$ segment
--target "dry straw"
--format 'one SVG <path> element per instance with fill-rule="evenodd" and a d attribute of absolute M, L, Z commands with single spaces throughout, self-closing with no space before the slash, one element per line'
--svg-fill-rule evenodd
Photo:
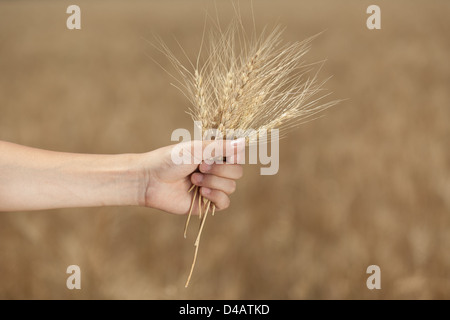
<path fill-rule="evenodd" d="M 281 36 L 283 31 L 279 25 L 269 31 L 265 28 L 257 37 L 255 27 L 251 35 L 247 34 L 238 11 L 235 17 L 226 29 L 222 29 L 218 23 L 213 21 L 214 25 L 208 37 L 203 33 L 200 51 L 195 64 L 189 60 L 188 67 L 182 63 L 159 37 L 156 48 L 166 56 L 182 78 L 174 77 L 177 82 L 176 87 L 181 90 L 191 103 L 189 113 L 194 121 L 200 121 L 204 129 L 218 129 L 224 138 L 229 130 L 235 130 L 235 138 L 245 138 L 247 145 L 257 141 L 258 132 L 264 130 L 279 129 L 281 137 L 290 128 L 315 118 L 318 113 L 338 103 L 338 101 L 323 101 L 332 93 L 324 93 L 323 86 L 328 79 L 318 81 L 318 75 L 324 61 L 307 64 L 304 59 L 305 54 L 309 51 L 311 42 L 316 36 L 311 37 L 301 42 L 283 43 Z M 198 186 L 193 185 L 189 190 L 192 194 L 192 202 L 186 222 L 184 233 L 185 238 L 194 205 L 198 200 L 200 226 L 195 243 L 195 251 L 192 266 L 186 283 L 188 287 L 196 261 L 202 231 L 209 212 L 215 213 L 215 205 L 201 196 Z"/>

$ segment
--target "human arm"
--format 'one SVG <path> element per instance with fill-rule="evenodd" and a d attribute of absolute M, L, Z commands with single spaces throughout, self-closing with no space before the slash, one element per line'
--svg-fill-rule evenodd
<path fill-rule="evenodd" d="M 140 154 L 101 155 L 66 153 L 50 151 L 27 147 L 7 142 L 0 141 L 0 211 L 15 211 L 78 207 L 119 206 L 144 206 L 157 208 L 171 213 L 184 214 L 188 212 L 191 196 L 187 191 L 193 182 L 201 186 L 202 194 L 216 204 L 219 210 L 229 206 L 229 196 L 235 189 L 235 179 L 242 177 L 242 166 L 235 164 L 213 164 L 209 172 L 204 171 L 209 167 L 204 164 L 200 165 L 200 170 L 205 174 L 197 173 L 191 175 L 197 168 L 198 164 L 175 165 L 170 159 L 171 146 Z M 195 180 L 200 176 L 204 176 L 202 183 Z"/>

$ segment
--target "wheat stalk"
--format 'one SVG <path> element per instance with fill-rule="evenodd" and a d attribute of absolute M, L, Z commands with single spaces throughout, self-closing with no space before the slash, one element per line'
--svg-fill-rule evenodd
<path fill-rule="evenodd" d="M 339 101 L 322 102 L 330 93 L 324 93 L 323 86 L 328 79 L 319 82 L 318 74 L 324 62 L 305 64 L 304 55 L 309 51 L 311 42 L 316 36 L 311 37 L 301 42 L 283 43 L 281 38 L 283 29 L 278 26 L 267 32 L 266 28 L 258 37 L 254 33 L 248 38 L 238 13 L 225 31 L 217 26 L 210 33 L 206 53 L 199 52 L 196 65 L 190 62 L 190 70 L 181 63 L 167 46 L 159 39 L 157 48 L 166 56 L 181 76 L 182 82 L 176 76 L 177 86 L 191 102 L 189 113 L 194 121 L 200 121 L 205 129 L 218 129 L 224 138 L 228 129 L 242 129 L 235 138 L 245 137 L 247 145 L 256 142 L 259 132 L 276 128 L 280 130 L 280 136 L 284 136 L 285 131 L 313 118 L 320 112 L 338 103 Z M 214 215 L 215 205 L 201 196 L 198 186 L 193 185 L 188 192 L 193 192 L 192 201 L 186 222 L 184 233 L 185 238 L 195 201 L 198 201 L 199 215 L 201 222 L 195 244 L 195 254 L 186 285 L 189 284 L 196 261 L 201 234 L 210 209 Z M 200 66 L 200 56 L 204 56 L 204 63 Z M 203 48 L 205 34 L 203 34 L 201 48 Z"/>

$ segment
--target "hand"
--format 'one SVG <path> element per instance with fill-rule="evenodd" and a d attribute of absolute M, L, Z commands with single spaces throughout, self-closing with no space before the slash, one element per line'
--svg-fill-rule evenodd
<path fill-rule="evenodd" d="M 175 145 L 173 145 L 155 150 L 146 154 L 146 159 L 143 163 L 148 162 L 144 170 L 145 202 L 145 206 L 160 209 L 170 213 L 181 214 L 188 214 L 193 196 L 193 191 L 189 193 L 188 191 L 193 184 L 200 186 L 200 194 L 215 204 L 217 210 L 222 210 L 227 208 L 231 202 L 229 197 L 236 189 L 236 180 L 242 177 L 243 173 L 243 167 L 235 161 L 231 164 L 226 163 L 222 164 L 215 163 L 208 165 L 203 158 L 201 165 L 195 164 L 175 164 L 172 160 L 171 154 Z M 241 157 L 245 147 L 244 141 L 227 141 L 222 143 L 223 147 L 218 154 L 214 154 L 214 158 L 230 157 L 236 159 L 238 155 Z M 201 144 L 202 149 L 214 147 L 212 144 L 219 143 L 219 141 L 195 141 L 184 143 L 185 150 L 194 150 L 195 145 Z M 193 210 L 194 215 L 198 212 L 198 203 L 196 200 Z M 191 151 L 191 155 L 195 153 Z M 195 158 L 191 156 L 192 160 Z"/>

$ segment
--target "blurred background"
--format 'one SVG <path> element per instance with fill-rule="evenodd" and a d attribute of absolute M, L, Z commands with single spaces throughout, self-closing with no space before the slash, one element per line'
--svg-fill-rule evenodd
<path fill-rule="evenodd" d="M 228 209 L 209 220 L 204 230 L 197 266 L 188 290 L 184 285 L 192 261 L 195 227 L 186 241 L 182 235 L 185 218 L 145 208 L 119 207 L 56 210 L 39 212 L 0 213 L 0 298 L 55 299 L 317 299 L 407 299 L 450 298 L 450 65 L 447 60 L 450 49 L 450 1 L 375 1 L 381 8 L 381 30 L 369 31 L 366 26 L 366 9 L 373 1 L 309 1 L 252 1 L 258 30 L 279 23 L 286 26 L 285 41 L 297 41 L 326 30 L 314 43 L 307 61 L 327 60 L 321 76 L 334 75 L 327 85 L 335 99 L 348 98 L 319 119 L 292 131 L 280 146 L 280 170 L 276 176 L 259 176 L 259 166 L 248 166 Z M 170 144 L 170 135 L 175 128 L 193 128 L 187 113 L 188 101 L 170 85 L 171 79 L 149 56 L 165 66 L 169 63 L 148 43 L 158 34 L 181 57 L 174 36 L 191 57 L 195 57 L 200 43 L 206 10 L 215 16 L 213 1 L 134 1 L 75 1 L 81 8 L 81 30 L 67 30 L 66 25 L 68 1 L 0 1 L 0 139 L 39 148 L 80 153 L 139 153 Z M 72 264 L 80 265 L 82 273 L 82 289 L 71 291 L 66 288 L 66 267 Z M 381 290 L 368 291 L 366 268 L 373 263 L 381 268 Z M 222 24 L 226 25 L 234 14 L 231 2 L 216 0 L 217 12 Z M 240 0 L 244 22 L 252 22 L 250 1 Z"/>

